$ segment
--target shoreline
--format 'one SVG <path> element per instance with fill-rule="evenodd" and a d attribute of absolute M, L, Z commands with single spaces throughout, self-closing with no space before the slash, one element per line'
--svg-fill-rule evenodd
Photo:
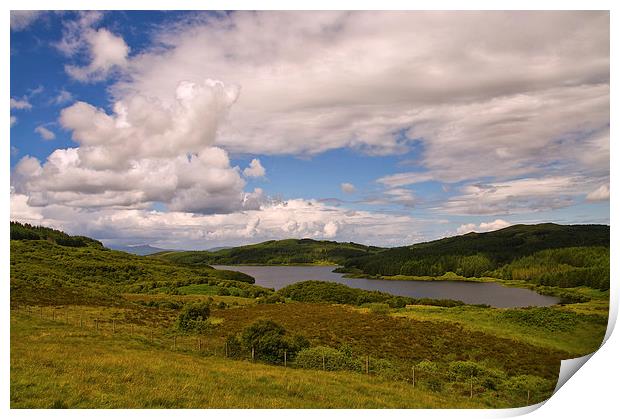
<path fill-rule="evenodd" d="M 337 264 L 325 263 L 301 263 L 279 264 L 275 264 L 253 263 L 244 263 L 242 264 L 208 264 L 213 267 L 217 266 L 236 267 L 248 266 L 253 267 L 257 266 L 276 267 L 282 266 L 283 267 L 294 267 L 298 266 L 301 267 L 306 266 L 329 267 L 337 267 L 341 266 Z"/>
<path fill-rule="evenodd" d="M 404 275 L 386 276 L 377 276 L 355 273 L 338 272 L 335 270 L 331 272 L 341 274 L 344 279 L 364 279 L 380 281 L 406 281 L 429 282 L 451 282 L 492 283 L 496 283 L 506 287 L 528 289 L 541 295 L 555 297 L 560 300 L 555 305 L 561 305 L 579 303 L 584 303 L 594 299 L 596 300 L 601 298 L 592 294 L 597 291 L 586 287 L 564 288 L 553 286 L 548 286 L 536 284 L 520 280 L 508 280 L 491 277 L 463 277 L 455 274 L 451 275 L 443 275 L 438 277 L 426 276 L 408 276 Z M 338 268 L 342 265 L 331 264 L 307 263 L 305 264 L 245 264 L 223 265 L 209 265 L 212 266 L 224 266 L 232 268 L 245 266 L 250 267 L 256 266 L 279 267 L 328 266 Z"/>

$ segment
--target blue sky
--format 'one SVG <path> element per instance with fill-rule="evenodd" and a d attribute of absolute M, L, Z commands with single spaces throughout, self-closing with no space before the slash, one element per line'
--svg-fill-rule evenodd
<path fill-rule="evenodd" d="M 76 234 L 87 234 L 111 244 L 150 244 L 172 248 L 206 248 L 290 237 L 353 241 L 392 247 L 472 231 L 487 231 L 518 223 L 609 223 L 609 15 L 601 12 L 374 13 L 304 12 L 152 12 L 13 12 L 11 19 L 11 219 L 57 227 Z"/>

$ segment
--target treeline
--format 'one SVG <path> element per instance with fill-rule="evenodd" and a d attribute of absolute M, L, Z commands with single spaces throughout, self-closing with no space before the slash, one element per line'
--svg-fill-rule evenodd
<path fill-rule="evenodd" d="M 41 226 L 34 226 L 27 223 L 24 224 L 17 222 L 10 221 L 10 236 L 11 240 L 46 240 L 62 246 L 75 247 L 95 246 L 98 247 L 103 248 L 103 244 L 96 240 L 83 236 L 71 236 L 61 231 Z"/>
<path fill-rule="evenodd" d="M 523 280 L 541 285 L 566 287 L 586 286 L 603 290 L 610 289 L 610 250 L 606 247 L 573 247 L 561 249 L 550 249 L 538 252 L 533 255 L 521 258 L 498 269 L 494 275 L 504 279 L 515 280 Z"/>
<path fill-rule="evenodd" d="M 341 243 L 330 241 L 320 241 L 309 239 L 286 239 L 288 240 L 269 241 L 258 244 L 218 250 L 214 252 L 202 251 L 168 252 L 158 254 L 154 256 L 189 265 L 218 264 L 226 265 L 233 264 L 258 264 L 275 265 L 329 263 L 334 264 L 342 264 L 349 259 L 378 252 L 381 248 L 353 243 Z"/>
<path fill-rule="evenodd" d="M 461 301 L 449 300 L 419 299 L 403 296 L 396 296 L 387 293 L 376 291 L 369 291 L 361 289 L 349 287 L 345 285 L 337 283 L 321 281 L 304 281 L 290 285 L 279 290 L 277 294 L 296 301 L 315 303 L 328 303 L 347 304 L 359 306 L 371 303 L 383 303 L 388 305 L 393 308 L 401 308 L 413 304 L 452 307 L 465 304 Z"/>
<path fill-rule="evenodd" d="M 493 276 L 508 279 L 520 279 L 545 285 L 572 287 L 582 285 L 603 289 L 609 289 L 609 226 L 591 225 L 562 226 L 553 224 L 519 225 L 488 233 L 473 233 L 416 245 L 385 250 L 374 254 L 351 258 L 345 261 L 342 271 L 361 274 L 381 276 L 405 275 L 412 276 L 440 276 L 450 272 L 467 277 Z M 607 251 L 607 258 L 602 256 Z"/>

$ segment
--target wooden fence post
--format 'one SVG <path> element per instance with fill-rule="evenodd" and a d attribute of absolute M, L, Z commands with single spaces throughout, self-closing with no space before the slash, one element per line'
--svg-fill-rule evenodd
<path fill-rule="evenodd" d="M 529 406 L 530 396 L 530 391 L 528 388 L 527 393 L 527 403 Z"/>
<path fill-rule="evenodd" d="M 470 398 L 473 398 L 473 374 L 472 372 L 470 379 Z"/>
<path fill-rule="evenodd" d="M 288 366 L 287 365 L 287 351 L 285 348 L 284 353 L 284 367 Z"/>
<path fill-rule="evenodd" d="M 226 341 L 225 344 L 225 357 L 228 357 L 228 345 Z"/>
<path fill-rule="evenodd" d="M 415 387 L 415 366 L 416 365 L 412 366 L 412 386 Z"/>
<path fill-rule="evenodd" d="M 202 349 L 202 345 L 201 338 L 199 338 L 198 341 L 198 350 L 201 351 Z"/>
<path fill-rule="evenodd" d="M 366 359 L 366 374 L 369 374 L 369 357 L 367 354 Z"/>
<path fill-rule="evenodd" d="M 255 358 L 255 350 L 254 346 L 252 346 L 252 350 L 251 354 L 252 358 L 252 362 L 254 362 Z"/>

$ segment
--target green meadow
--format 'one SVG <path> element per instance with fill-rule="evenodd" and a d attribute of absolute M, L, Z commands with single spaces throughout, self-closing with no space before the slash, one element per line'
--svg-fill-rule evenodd
<path fill-rule="evenodd" d="M 16 233 L 11 242 L 11 407 L 16 408 L 499 408 L 522 406 L 546 400 L 554 390 L 561 360 L 596 351 L 606 331 L 609 291 L 603 287 L 547 285 L 521 277 L 512 283 L 562 297 L 562 303 L 553 306 L 506 309 L 466 305 L 459 301 L 418 299 L 362 290 L 332 283 L 313 281 L 300 282 L 276 291 L 253 284 L 254 279 L 244 274 L 214 269 L 202 259 L 169 258 L 170 253 L 146 257 L 108 250 L 95 240 L 68 236 L 61 232 L 11 224 Z M 508 262 L 502 272 L 526 266 L 543 266 L 557 278 L 579 269 L 589 269 L 593 279 L 606 259 L 600 249 L 587 250 L 580 266 L 574 249 L 543 254 L 544 261 Z M 364 252 L 370 258 L 384 250 L 345 245 L 344 254 Z M 333 242 L 328 242 L 327 254 L 339 254 Z M 307 241 L 300 244 L 314 251 L 318 248 Z M 286 255 L 296 243 L 287 240 Z M 558 257 L 565 266 L 557 268 Z"/>

